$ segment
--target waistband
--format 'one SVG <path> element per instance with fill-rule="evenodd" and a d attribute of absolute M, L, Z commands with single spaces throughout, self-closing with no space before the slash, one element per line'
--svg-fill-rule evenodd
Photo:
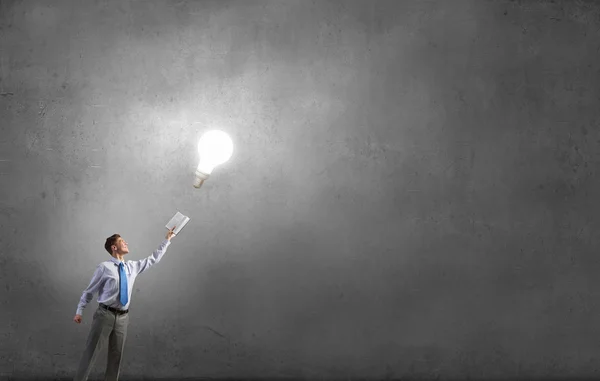
<path fill-rule="evenodd" d="M 104 309 L 108 310 L 119 315 L 122 315 L 128 313 L 129 310 L 121 310 L 111 307 L 108 306 L 102 303 L 99 303 L 99 306 Z"/>

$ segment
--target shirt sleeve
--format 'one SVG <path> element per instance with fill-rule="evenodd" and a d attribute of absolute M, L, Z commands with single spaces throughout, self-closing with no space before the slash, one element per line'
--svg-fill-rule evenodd
<path fill-rule="evenodd" d="M 98 265 L 88 286 L 84 291 L 80 299 L 76 312 L 77 315 L 82 315 L 84 310 L 89 302 L 93 299 L 93 295 L 98 292 L 101 284 L 102 278 L 104 271 L 104 265 Z"/>
<path fill-rule="evenodd" d="M 149 256 L 143 259 L 136 261 L 132 261 L 133 273 L 137 275 L 142 273 L 160 261 L 163 255 L 166 253 L 167 249 L 171 242 L 169 240 L 165 239 L 153 253 Z"/>

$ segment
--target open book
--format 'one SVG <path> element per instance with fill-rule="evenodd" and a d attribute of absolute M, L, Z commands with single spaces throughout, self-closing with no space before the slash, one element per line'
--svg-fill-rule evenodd
<path fill-rule="evenodd" d="M 189 222 L 190 218 L 184 215 L 179 212 L 177 212 L 166 225 L 167 230 L 171 230 L 175 225 L 176 227 L 173 233 L 177 234 L 182 230 L 185 225 Z"/>

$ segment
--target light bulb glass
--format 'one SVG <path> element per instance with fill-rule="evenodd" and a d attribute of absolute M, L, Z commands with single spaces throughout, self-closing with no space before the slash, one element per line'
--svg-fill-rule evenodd
<path fill-rule="evenodd" d="M 207 175 L 210 175 L 215 167 L 228 161 L 232 155 L 233 149 L 233 144 L 231 139 L 225 132 L 218 130 L 212 130 L 205 133 L 200 139 L 198 145 L 198 151 L 200 155 L 200 162 L 197 169 L 201 172 Z"/>

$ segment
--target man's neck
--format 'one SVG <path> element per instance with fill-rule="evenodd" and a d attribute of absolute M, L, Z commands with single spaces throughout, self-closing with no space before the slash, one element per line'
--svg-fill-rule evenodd
<path fill-rule="evenodd" d="M 122 262 L 123 260 L 123 256 L 118 254 L 116 254 L 112 256 L 114 257 L 114 258 Z"/>

